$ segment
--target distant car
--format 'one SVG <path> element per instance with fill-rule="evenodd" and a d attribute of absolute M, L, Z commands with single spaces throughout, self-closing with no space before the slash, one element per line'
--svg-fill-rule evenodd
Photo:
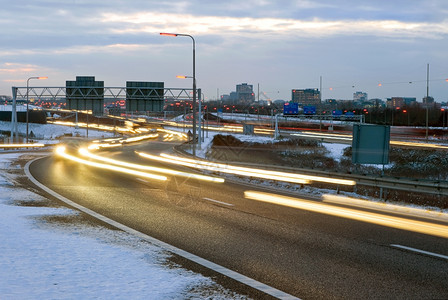
<path fill-rule="evenodd" d="M 88 142 L 89 141 L 84 138 L 80 137 L 66 137 L 60 140 L 62 141 L 58 144 L 61 146 L 65 146 L 66 150 L 65 149 L 65 153 L 73 155 L 78 155 L 78 152 L 80 148 L 88 146 Z"/>

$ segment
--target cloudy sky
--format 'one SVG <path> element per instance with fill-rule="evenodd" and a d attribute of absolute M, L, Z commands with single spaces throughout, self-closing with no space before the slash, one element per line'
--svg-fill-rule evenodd
<path fill-rule="evenodd" d="M 430 94 L 438 101 L 448 101 L 448 8 L 448 0 L 245 0 L 208 1 L 204 0 L 165 0 L 0 0 L 0 95 L 11 95 L 11 86 L 26 86 L 26 78 L 33 76 L 49 76 L 48 80 L 30 83 L 39 86 L 64 86 L 66 80 L 74 80 L 77 75 L 90 75 L 104 81 L 106 86 L 125 86 L 126 80 L 163 81 L 166 87 L 191 87 L 191 79 L 177 79 L 176 75 L 192 75 L 192 40 L 187 37 L 174 37 L 160 36 L 159 32 L 173 32 L 193 35 L 196 41 L 196 74 L 198 86 L 202 88 L 206 99 L 215 99 L 218 94 L 228 94 L 239 83 L 253 84 L 256 93 L 258 84 L 268 98 L 290 100 L 292 89 L 319 88 L 321 76 L 323 98 L 352 99 L 355 91 L 367 92 L 370 98 L 385 98 L 395 96 L 417 97 L 418 102 L 426 95 L 426 69 L 430 66 Z"/>

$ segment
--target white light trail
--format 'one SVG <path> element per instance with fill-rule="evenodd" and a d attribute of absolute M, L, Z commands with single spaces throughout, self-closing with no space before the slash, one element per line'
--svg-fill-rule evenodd
<path fill-rule="evenodd" d="M 123 173 L 137 176 L 147 178 L 164 181 L 168 178 L 165 176 L 157 175 L 139 171 L 124 168 L 95 162 L 90 161 L 82 159 L 72 155 L 65 153 L 66 149 L 65 146 L 58 146 L 55 151 L 57 155 L 76 162 L 87 165 L 99 168 Z"/>
<path fill-rule="evenodd" d="M 314 212 L 318 213 L 360 221 L 393 228 L 446 238 L 448 238 L 448 226 L 426 222 L 413 220 L 397 217 L 368 212 L 347 208 L 332 206 L 307 200 L 280 195 L 253 191 L 248 191 L 244 192 L 245 198 L 258 201 L 280 205 Z"/>
<path fill-rule="evenodd" d="M 156 156 L 140 152 L 137 153 L 141 156 L 153 160 L 162 161 L 168 163 L 182 165 L 194 168 L 225 173 L 273 180 L 289 182 L 301 184 L 307 184 L 311 181 L 315 181 L 338 184 L 349 185 L 355 185 L 356 181 L 341 179 L 336 179 L 324 177 L 290 173 L 251 168 L 240 167 L 224 164 L 215 163 L 173 156 L 166 154 L 161 154 L 161 156 Z"/>
<path fill-rule="evenodd" d="M 97 160 L 111 164 L 120 166 L 134 169 L 151 171 L 159 173 L 172 175 L 195 179 L 199 180 L 212 182 L 219 183 L 223 183 L 225 180 L 222 178 L 203 175 L 185 172 L 178 171 L 169 169 L 137 164 L 116 160 L 97 155 L 90 153 L 86 148 L 80 148 L 79 153 L 84 156 Z"/>

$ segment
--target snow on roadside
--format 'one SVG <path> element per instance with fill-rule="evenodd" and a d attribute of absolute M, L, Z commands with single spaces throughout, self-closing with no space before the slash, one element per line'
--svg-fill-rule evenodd
<path fill-rule="evenodd" d="M 343 156 L 344 150 L 348 147 L 350 147 L 351 146 L 346 144 L 330 143 L 325 143 L 327 142 L 321 144 L 329 151 L 329 157 L 330 157 L 339 162 L 341 157 Z"/>
<path fill-rule="evenodd" d="M 48 144 L 58 143 L 59 142 L 58 138 L 65 135 L 73 135 L 78 134 L 81 136 L 87 136 L 87 130 L 83 128 L 79 128 L 77 129 L 73 127 L 53 124 L 43 124 L 29 123 L 29 133 L 35 136 L 34 140 Z M 88 131 L 88 136 L 94 138 L 112 137 L 114 133 L 102 131 L 90 129 Z M 11 122 L 0 121 L 0 130 L 7 132 L 11 130 Z M 17 128 L 19 133 L 25 135 L 26 133 L 26 123 L 20 123 L 19 121 Z"/>
<path fill-rule="evenodd" d="M 244 297 L 225 289 L 208 278 L 179 267 L 168 266 L 169 253 L 158 247 L 122 231 L 107 229 L 101 226 L 83 225 L 79 223 L 60 224 L 49 221 L 49 217 L 65 218 L 80 217 L 76 211 L 68 208 L 46 207 L 38 204 L 46 199 L 30 191 L 15 187 L 13 180 L 6 170 L 17 168 L 12 162 L 22 154 L 0 154 L 0 239 L 0 293 L 2 299 L 76 299 L 81 298 L 148 299 L 173 299 L 196 298 L 231 299 Z M 28 203 L 20 207 L 19 203 Z"/>

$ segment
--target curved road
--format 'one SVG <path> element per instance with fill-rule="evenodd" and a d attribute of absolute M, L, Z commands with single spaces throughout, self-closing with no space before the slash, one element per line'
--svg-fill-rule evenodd
<path fill-rule="evenodd" d="M 279 192 L 229 182 L 218 184 L 171 176 L 168 181 L 163 183 L 93 168 L 50 156 L 31 163 L 30 170 L 37 180 L 63 196 L 105 216 L 146 234 L 295 296 L 306 299 L 349 299 L 386 298 L 401 299 L 448 298 L 448 240 L 444 238 L 381 226 L 334 216 L 245 199 L 244 192 L 248 190 L 275 193 Z M 169 150 L 174 144 L 159 140 L 124 147 L 118 150 L 104 151 L 101 155 L 117 159 L 145 164 L 152 163 L 134 155 L 134 150 L 156 153 Z M 392 245 L 401 245 L 440 254 L 438 257 L 401 249 Z M 447 223 L 421 219 L 421 221 L 448 225 Z"/>

